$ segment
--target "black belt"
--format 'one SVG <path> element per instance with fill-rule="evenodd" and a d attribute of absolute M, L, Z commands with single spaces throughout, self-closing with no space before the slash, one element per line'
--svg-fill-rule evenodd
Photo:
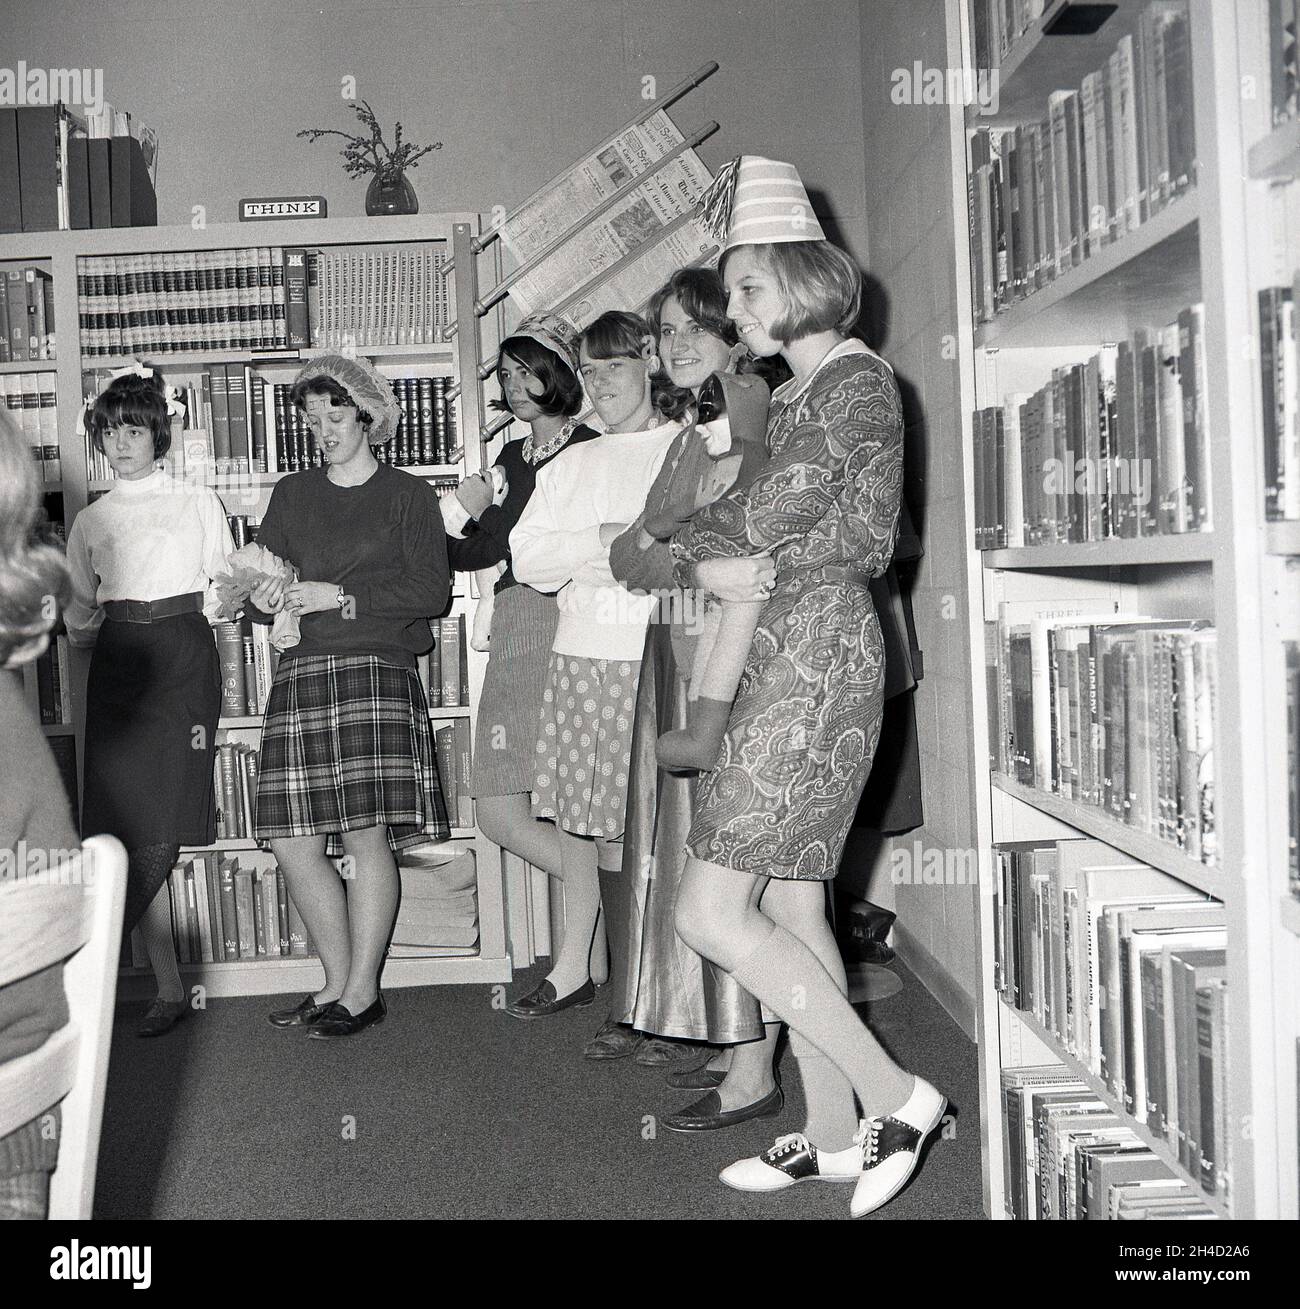
<path fill-rule="evenodd" d="M 152 601 L 128 600 L 105 601 L 103 607 L 106 617 L 115 621 L 148 624 L 159 620 L 202 610 L 204 597 L 201 591 L 168 597 Z"/>

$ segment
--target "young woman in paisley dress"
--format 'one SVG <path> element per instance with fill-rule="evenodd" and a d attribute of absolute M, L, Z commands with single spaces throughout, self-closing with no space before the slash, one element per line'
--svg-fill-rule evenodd
<path fill-rule="evenodd" d="M 932 1086 L 895 1065 L 848 1003 L 842 961 L 824 914 L 807 912 L 806 891 L 834 877 L 880 733 L 885 653 L 867 581 L 887 569 L 895 542 L 902 481 L 903 423 L 898 389 L 889 365 L 849 333 L 860 312 L 862 276 L 853 261 L 824 239 L 797 172 L 790 165 L 746 155 L 714 184 L 733 201 L 721 268 L 739 337 L 756 356 L 782 355 L 795 376 L 773 394 L 769 418 L 769 463 L 753 482 L 698 512 L 673 541 L 679 584 L 703 586 L 726 598 L 766 600 L 729 722 L 720 762 L 700 783 L 675 918 L 682 938 L 788 1023 L 806 1082 L 805 1055 L 821 1052 L 825 1065 L 808 1094 L 843 1103 L 847 1082 L 861 1104 L 862 1118 L 849 1140 L 799 1133 L 779 1138 L 764 1154 L 732 1164 L 719 1176 L 737 1190 L 770 1191 L 815 1178 L 856 1182 L 850 1213 L 857 1217 L 882 1206 L 900 1190 L 915 1169 L 924 1138 L 940 1123 L 946 1101 Z"/>

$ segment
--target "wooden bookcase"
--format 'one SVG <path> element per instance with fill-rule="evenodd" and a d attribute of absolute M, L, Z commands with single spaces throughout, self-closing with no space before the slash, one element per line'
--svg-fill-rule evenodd
<path fill-rule="evenodd" d="M 463 456 L 455 465 L 406 469 L 417 475 L 465 475 L 481 467 L 491 448 L 480 439 L 484 423 L 483 394 L 476 372 L 480 358 L 495 345 L 498 318 L 479 319 L 473 311 L 475 258 L 470 243 L 480 230 L 479 215 L 454 213 L 394 217 L 235 223 L 199 228 L 128 228 L 13 234 L 0 238 L 0 260 L 40 261 L 53 273 L 57 336 L 57 361 L 0 365 L 6 371 L 57 371 L 59 441 L 63 480 L 44 489 L 62 494 L 65 523 L 69 526 L 91 493 L 84 442 L 74 430 L 83 395 L 83 370 L 121 367 L 132 360 L 81 355 L 78 322 L 77 269 L 81 257 L 267 246 L 345 249 L 350 246 L 440 243 L 455 265 L 450 285 L 452 334 L 441 344 L 357 346 L 382 372 L 451 377 Z M 508 931 L 507 901 L 529 902 L 531 888 L 522 869 L 504 871 L 500 849 L 474 828 L 453 828 L 452 843 L 476 850 L 479 943 L 475 947 L 431 949 L 427 957 L 388 959 L 382 978 L 385 986 L 507 981 L 512 975 L 511 943 L 528 924 L 521 921 Z M 280 958 L 183 965 L 186 982 L 216 996 L 291 992 L 315 989 L 324 978 L 317 958 Z M 288 382 L 311 355 L 328 352 L 325 346 L 297 350 L 251 351 L 227 350 L 144 357 L 166 375 L 193 371 L 211 363 L 253 363 L 268 380 Z M 254 473 L 214 477 L 211 482 L 230 513 L 260 519 L 280 473 Z M 45 727 L 47 734 L 75 734 L 79 770 L 84 758 L 85 679 L 89 664 L 88 652 L 72 651 L 73 725 Z M 487 656 L 469 650 L 469 707 L 430 710 L 434 724 L 477 715 Z M 256 742 L 261 718 L 222 718 L 218 738 Z M 252 841 L 225 840 L 201 848 L 237 852 L 264 867 L 275 862 Z M 473 619 L 468 575 L 454 577 L 452 612 Z M 147 970 L 125 970 L 121 990 L 145 994 Z M 35 671 L 30 665 L 24 675 L 34 710 L 37 703 Z"/>
<path fill-rule="evenodd" d="M 949 108 L 965 500 L 968 525 L 976 513 L 974 411 L 1018 390 L 1036 390 L 1057 364 L 1083 362 L 1103 344 L 1170 320 L 1169 308 L 1204 303 L 1214 524 L 1213 533 L 976 552 L 967 531 L 968 646 L 976 765 L 990 758 L 990 714 L 986 698 L 984 622 L 996 618 L 998 601 L 1122 594 L 1122 609 L 1173 618 L 1208 617 L 1217 628 L 1218 690 L 1214 737 L 1218 863 L 1210 867 L 1095 810 L 1006 779 L 983 764 L 975 781 L 975 810 L 980 876 L 978 1013 L 984 1201 L 989 1216 L 1003 1217 L 1005 1190 L 1000 1074 L 1004 1067 L 1061 1062 L 1071 1067 L 1200 1194 L 1199 1187 L 1171 1153 L 1034 1019 L 1003 1002 L 993 986 L 995 842 L 1092 836 L 1224 902 L 1228 933 L 1228 1076 L 1231 1194 L 1228 1204 L 1204 1197 L 1224 1218 L 1297 1216 L 1297 1044 L 1300 985 L 1300 905 L 1288 894 L 1286 718 L 1281 644 L 1300 624 L 1300 523 L 1265 523 L 1257 291 L 1265 285 L 1289 284 L 1299 263 L 1300 133 L 1295 122 L 1271 129 L 1267 0 L 1189 0 L 1197 163 L 1196 186 L 1149 221 L 979 327 L 973 326 L 967 192 L 967 140 L 971 129 L 1041 120 L 1049 91 L 1078 86 L 1080 76 L 1101 66 L 1145 5 L 1127 0 L 1095 37 L 1046 36 L 1042 30 L 1063 6 L 1056 0 L 1002 61 L 999 113 L 988 117 L 956 103 Z M 969 70 L 973 64 L 972 19 L 967 0 L 947 0 L 947 64 Z"/>

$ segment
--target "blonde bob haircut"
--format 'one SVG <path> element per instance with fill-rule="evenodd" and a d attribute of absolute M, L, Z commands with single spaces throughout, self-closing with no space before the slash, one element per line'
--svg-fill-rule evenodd
<path fill-rule="evenodd" d="M 71 590 L 63 551 L 47 540 L 40 526 L 40 478 L 27 443 L 8 414 L 0 410 L 0 668 L 7 667 L 18 656 L 24 661 L 35 657 L 34 643 L 51 630 Z"/>
<path fill-rule="evenodd" d="M 827 240 L 755 244 L 733 247 L 724 254 L 719 270 L 725 273 L 726 262 L 740 249 L 750 250 L 761 267 L 773 275 L 786 308 L 784 314 L 772 325 L 771 334 L 774 339 L 787 343 L 822 332 L 834 330 L 846 335 L 852 331 L 860 315 L 862 300 L 862 274 L 856 263 L 844 252 Z"/>

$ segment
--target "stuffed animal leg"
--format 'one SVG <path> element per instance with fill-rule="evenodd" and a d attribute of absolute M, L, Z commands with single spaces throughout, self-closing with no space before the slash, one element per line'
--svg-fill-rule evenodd
<path fill-rule="evenodd" d="M 484 652 L 489 650 L 495 595 L 495 584 L 504 570 L 504 564 L 497 564 L 487 568 L 476 570 L 473 574 L 480 593 L 480 597 L 475 609 L 469 643 L 474 651 Z"/>
<path fill-rule="evenodd" d="M 724 601 L 706 610 L 705 627 L 698 645 L 690 687 L 688 723 L 685 728 L 660 735 L 655 750 L 660 767 L 675 771 L 708 771 L 716 765 L 732 707 L 764 601 L 737 602 Z M 718 615 L 710 624 L 712 614 Z"/>

